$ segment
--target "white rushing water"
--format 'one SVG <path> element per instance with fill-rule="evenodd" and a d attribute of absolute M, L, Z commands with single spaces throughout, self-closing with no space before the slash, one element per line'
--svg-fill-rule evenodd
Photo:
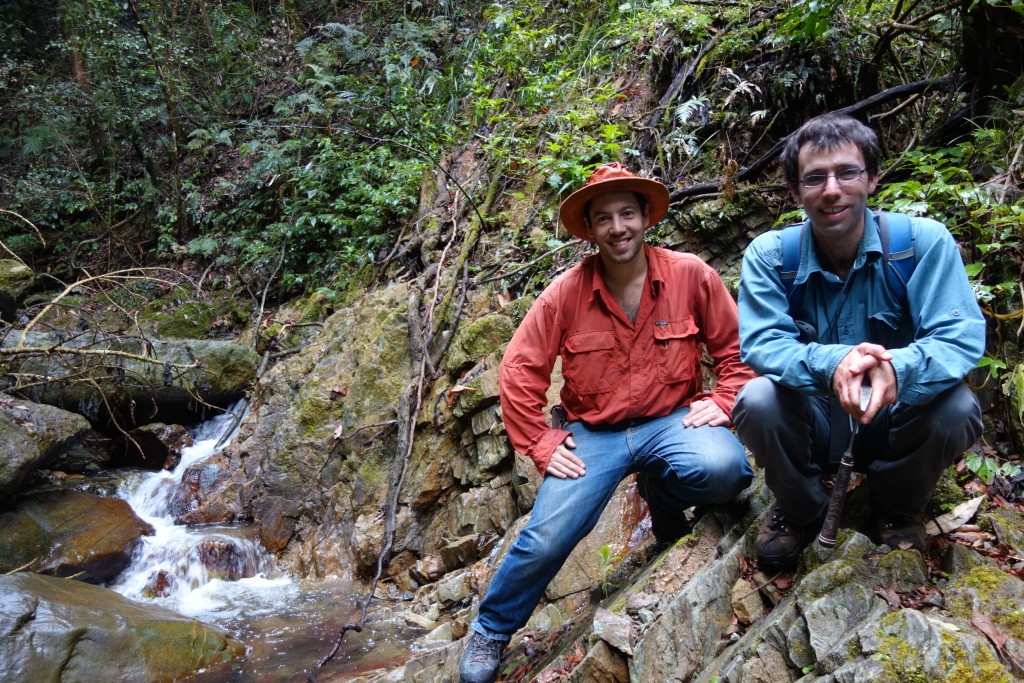
<path fill-rule="evenodd" d="M 159 604 L 191 617 L 220 624 L 240 617 L 249 618 L 274 611 L 294 598 L 298 590 L 291 580 L 277 569 L 273 560 L 245 526 L 225 525 L 190 527 L 175 524 L 171 512 L 173 498 L 188 467 L 201 463 L 231 440 L 223 435 L 238 424 L 230 411 L 200 425 L 194 432 L 194 445 L 183 450 L 179 464 L 171 471 L 133 473 L 121 484 L 118 494 L 130 504 L 136 514 L 154 527 L 155 534 L 144 537 L 129 566 L 110 588 L 131 599 Z M 241 402 L 232 411 L 245 410 Z"/>
<path fill-rule="evenodd" d="M 253 524 L 239 524 L 190 527 L 174 524 L 172 512 L 174 498 L 188 469 L 202 463 L 230 441 L 223 433 L 236 423 L 231 413 L 210 420 L 193 431 L 194 445 L 183 450 L 180 463 L 171 471 L 130 473 L 119 487 L 118 496 L 129 502 L 136 514 L 154 527 L 155 534 L 143 538 L 130 565 L 110 588 L 129 598 L 167 607 L 181 614 L 227 629 L 246 646 L 246 656 L 235 664 L 231 675 L 217 674 L 216 683 L 282 683 L 295 680 L 334 648 L 341 625 L 358 620 L 363 588 L 338 578 L 296 582 L 282 572 L 256 538 Z M 415 634 L 397 633 L 368 623 L 362 632 L 347 635 L 344 648 L 322 673 L 334 673 L 396 661 L 408 655 L 408 643 Z M 241 403 L 231 410 L 245 410 Z"/>

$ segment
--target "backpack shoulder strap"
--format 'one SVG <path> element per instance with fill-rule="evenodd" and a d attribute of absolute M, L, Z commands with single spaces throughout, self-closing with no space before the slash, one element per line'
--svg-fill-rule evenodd
<path fill-rule="evenodd" d="M 795 281 L 799 268 L 801 247 L 804 228 L 804 224 L 795 224 L 784 227 L 781 232 L 782 264 L 780 275 L 789 303 L 790 312 L 796 311 L 799 307 L 802 300 L 803 287 L 795 287 Z"/>
<path fill-rule="evenodd" d="M 882 244 L 884 269 L 890 290 L 899 301 L 905 301 L 907 284 L 914 270 L 916 263 L 913 246 L 910 217 L 904 213 L 877 212 L 880 237 Z"/>

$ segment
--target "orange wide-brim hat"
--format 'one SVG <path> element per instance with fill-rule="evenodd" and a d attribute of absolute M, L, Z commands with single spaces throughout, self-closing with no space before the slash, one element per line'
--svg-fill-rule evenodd
<path fill-rule="evenodd" d="M 567 230 L 578 238 L 590 241 L 585 218 L 585 210 L 588 203 L 597 196 L 608 192 L 629 191 L 639 193 L 647 199 L 648 222 L 645 228 L 655 225 L 667 216 L 669 201 L 669 189 L 660 181 L 635 176 L 629 169 L 619 163 L 608 163 L 597 167 L 591 174 L 585 186 L 574 192 L 562 202 L 559 209 L 560 217 Z"/>

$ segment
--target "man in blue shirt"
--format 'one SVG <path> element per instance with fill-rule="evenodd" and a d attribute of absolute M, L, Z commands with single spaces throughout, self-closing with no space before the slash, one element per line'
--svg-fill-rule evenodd
<path fill-rule="evenodd" d="M 856 470 L 867 472 L 876 540 L 891 547 L 924 546 L 926 539 L 921 515 L 944 468 L 973 443 L 982 430 L 977 400 L 962 380 L 981 358 L 985 343 L 985 323 L 970 286 L 956 244 L 943 224 L 926 218 L 910 218 L 914 266 L 904 292 L 895 292 L 887 279 L 888 252 L 884 256 L 877 215 L 867 208 L 867 198 L 876 188 L 881 153 L 874 131 L 851 117 L 827 114 L 808 121 L 788 140 L 781 159 L 789 188 L 808 216 L 800 238 L 799 266 L 791 287 L 784 282 L 781 232 L 763 233 L 750 244 L 744 256 L 739 298 L 741 359 L 762 376 L 748 383 L 739 394 L 732 416 L 740 437 L 752 452 L 777 500 L 758 531 L 756 550 L 761 566 L 791 565 L 821 527 L 829 496 L 822 476 L 834 471 L 853 434 L 853 420 L 860 422 L 852 447 Z M 870 400 L 861 406 L 861 388 L 870 385 Z"/>

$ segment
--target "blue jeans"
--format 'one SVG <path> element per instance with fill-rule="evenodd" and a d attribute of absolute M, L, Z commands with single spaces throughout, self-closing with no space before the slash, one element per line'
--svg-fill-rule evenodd
<path fill-rule="evenodd" d="M 648 501 L 666 509 L 677 510 L 680 516 L 685 509 L 699 504 L 728 502 L 749 485 L 753 475 L 742 446 L 730 430 L 724 427 L 683 427 L 682 420 L 690 409 L 684 408 L 662 418 L 629 420 L 612 426 L 589 426 L 577 421 L 567 425 L 577 446 L 574 452 L 586 465 L 586 475 L 576 479 L 546 476 L 541 485 L 530 518 L 494 576 L 471 628 L 488 637 L 504 641 L 525 624 L 545 589 L 579 541 L 593 529 L 618 484 L 628 475 L 639 472 L 646 477 Z"/>

